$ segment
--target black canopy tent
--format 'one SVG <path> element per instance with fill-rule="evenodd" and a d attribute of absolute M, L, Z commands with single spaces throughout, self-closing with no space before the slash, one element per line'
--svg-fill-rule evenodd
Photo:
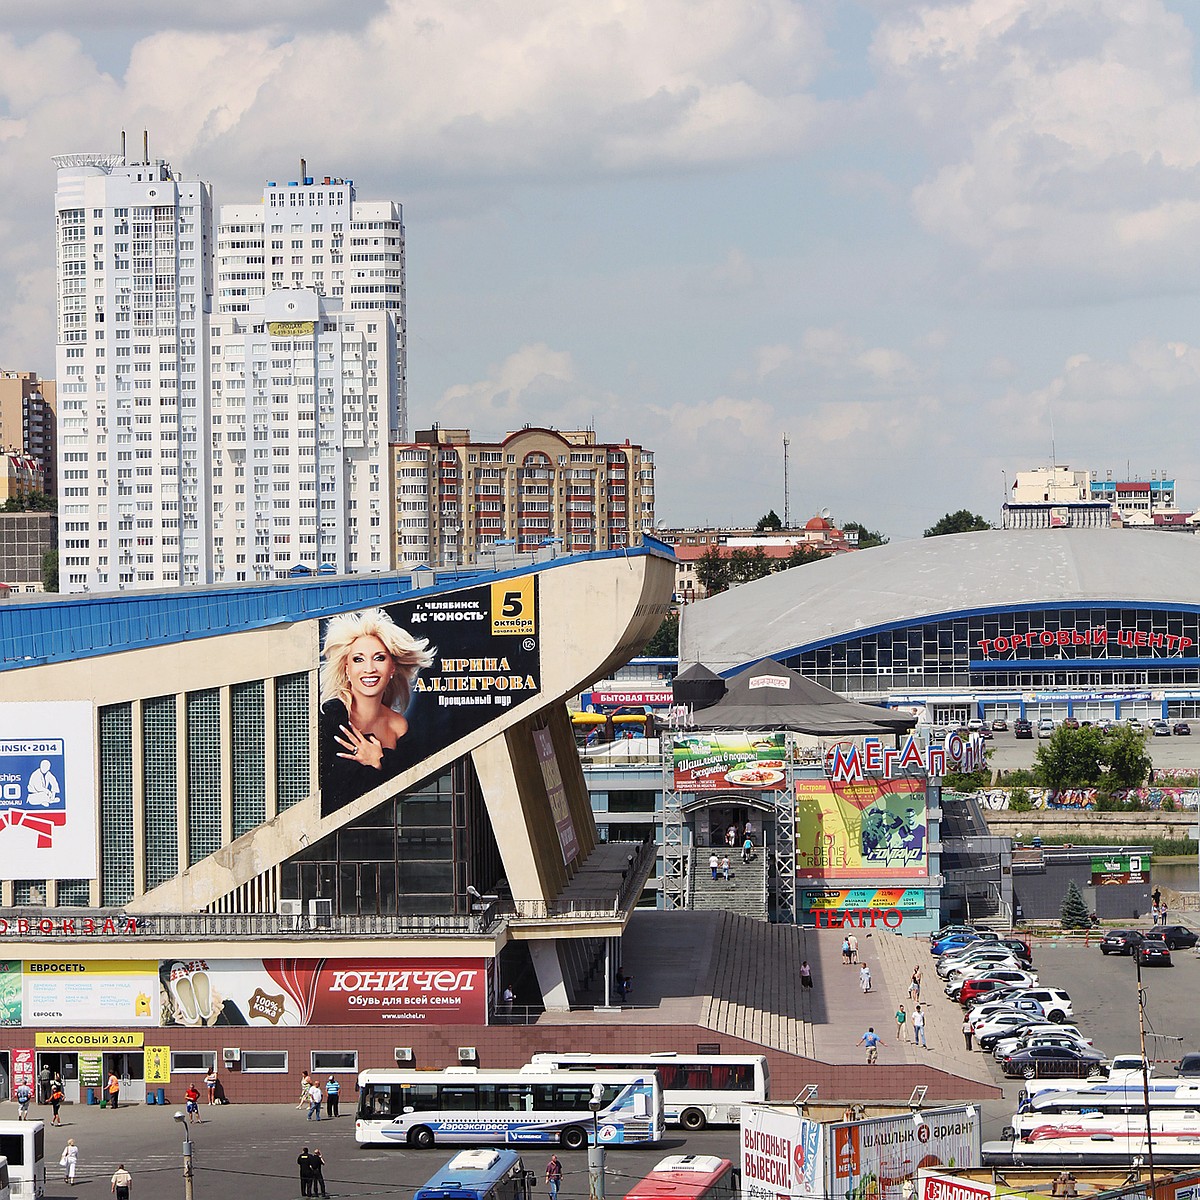
<path fill-rule="evenodd" d="M 840 737 L 868 734 L 899 735 L 911 731 L 918 721 L 915 715 L 850 701 L 769 657 L 727 680 L 724 696 L 717 702 L 693 712 L 693 727 L 704 729 L 784 729 L 817 736 Z"/>

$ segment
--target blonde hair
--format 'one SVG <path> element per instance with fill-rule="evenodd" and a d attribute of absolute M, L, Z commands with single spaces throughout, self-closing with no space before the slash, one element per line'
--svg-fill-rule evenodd
<path fill-rule="evenodd" d="M 320 685 L 323 696 L 340 698 L 348 707 L 351 696 L 347 667 L 351 645 L 360 637 L 373 636 L 380 641 L 391 656 L 397 668 L 382 697 L 383 704 L 402 713 L 410 701 L 412 687 L 421 668 L 431 666 L 436 653 L 425 639 L 416 638 L 395 623 L 384 609 L 376 608 L 355 613 L 338 614 L 329 620 L 322 651 L 325 661 L 320 670 Z"/>

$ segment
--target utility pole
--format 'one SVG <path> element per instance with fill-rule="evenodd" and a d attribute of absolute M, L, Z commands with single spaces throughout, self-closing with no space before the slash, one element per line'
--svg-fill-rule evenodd
<path fill-rule="evenodd" d="M 194 1200 L 194 1187 L 192 1157 L 192 1144 L 186 1116 L 181 1112 L 175 1112 L 174 1119 L 182 1125 L 184 1135 L 183 1150 L 183 1164 L 184 1200 Z"/>
<path fill-rule="evenodd" d="M 783 435 L 783 474 L 784 496 L 784 507 L 783 526 L 785 530 L 791 530 L 790 505 L 789 462 L 789 452 L 790 440 L 786 431 Z"/>

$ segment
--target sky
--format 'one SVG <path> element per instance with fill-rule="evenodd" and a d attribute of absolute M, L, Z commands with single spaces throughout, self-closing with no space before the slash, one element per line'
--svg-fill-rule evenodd
<path fill-rule="evenodd" d="M 1162 0 L 517 0 L 175 0 L 3 0 L 0 75 L 0 367 L 54 374 L 53 154 L 119 150 L 121 129 L 183 174 L 212 182 L 215 204 L 258 200 L 265 180 L 297 178 L 302 155 L 312 175 L 354 178 L 360 198 L 401 200 L 407 227 L 410 433 L 438 422 L 492 441 L 526 424 L 595 429 L 600 441 L 632 440 L 655 453 L 658 523 L 668 526 L 750 525 L 771 509 L 799 524 L 824 509 L 901 541 L 964 506 L 996 523 L 1015 472 L 1055 462 L 1123 478 L 1166 472 L 1185 512 L 1200 507 L 1200 439 L 1188 434 L 1200 410 L 1200 5 Z M 785 505 L 784 436 L 791 468 Z"/>

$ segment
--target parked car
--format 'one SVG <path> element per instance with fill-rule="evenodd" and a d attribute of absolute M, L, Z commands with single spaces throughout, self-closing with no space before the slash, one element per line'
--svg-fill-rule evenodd
<path fill-rule="evenodd" d="M 966 1004 L 974 997 L 982 994 L 973 984 L 986 981 L 1012 988 L 1035 986 L 1038 981 L 1037 977 L 1026 972 L 1010 968 L 1003 968 L 978 975 L 970 975 L 954 978 L 948 981 L 944 990 L 948 998 Z M 996 988 L 989 988 L 989 992 Z M 967 1000 L 963 999 L 965 993 Z"/>
<path fill-rule="evenodd" d="M 1052 1036 L 1060 1034 L 1082 1045 L 1092 1044 L 1075 1025 L 1061 1025 L 1038 1018 L 1021 1026 L 1010 1025 L 1006 1026 L 994 1025 L 974 1035 L 983 1050 L 994 1052 L 1002 1048 L 1004 1053 L 1010 1053 L 1021 1047 L 1016 1044 L 1038 1036 Z"/>
<path fill-rule="evenodd" d="M 1068 716 L 1062 720 L 1062 727 L 1070 729 L 1078 729 L 1080 726 L 1078 719 L 1073 716 Z"/>
<path fill-rule="evenodd" d="M 984 1000 L 1000 994 L 1006 994 L 1014 989 L 1012 983 L 998 979 L 983 977 L 964 980 L 960 985 L 955 984 L 956 994 L 951 998 L 968 1009 Z"/>
<path fill-rule="evenodd" d="M 1018 937 L 1001 938 L 998 945 L 1013 953 L 1019 960 L 1027 966 L 1032 963 L 1032 954 L 1030 944 L 1023 939 Z"/>
<path fill-rule="evenodd" d="M 953 973 L 969 966 L 990 963 L 1007 965 L 1015 962 L 1016 956 L 997 942 L 981 941 L 959 951 L 944 954 L 939 958 L 935 968 L 937 974 L 943 979 L 947 978 Z"/>
<path fill-rule="evenodd" d="M 1010 1054 L 1001 1061 L 1001 1069 L 1005 1076 L 1031 1079 L 1045 1077 L 1101 1078 L 1106 1075 L 1105 1058 L 1100 1052 L 1091 1049 L 1056 1046 L 1038 1046 Z"/>
<path fill-rule="evenodd" d="M 934 943 L 931 947 L 931 952 L 935 957 L 939 957 L 943 954 L 963 947 L 973 942 L 980 941 L 998 941 L 998 936 L 992 931 L 981 931 L 951 935 Z"/>
<path fill-rule="evenodd" d="M 1177 736 L 1190 736 L 1191 731 L 1188 721 L 1178 721 L 1173 726 L 1172 733 Z"/>
<path fill-rule="evenodd" d="M 1047 1021 L 1041 1006 L 1037 1001 L 1027 998 L 1019 998 L 1013 993 L 1007 993 L 983 998 L 969 1010 L 974 1023 L 990 1020 L 1000 1014 L 1018 1015 L 1036 1021 Z"/>
<path fill-rule="evenodd" d="M 1182 1057 L 1176 1068 L 1175 1075 L 1187 1078 L 1200 1078 L 1200 1053 L 1190 1052 Z"/>
<path fill-rule="evenodd" d="M 984 728 L 984 723 L 982 719 L 976 717 L 968 720 L 967 725 L 968 732 L 982 732 Z"/>
<path fill-rule="evenodd" d="M 991 976 L 1002 970 L 1019 970 L 1016 959 L 1010 956 L 1000 960 L 989 959 L 961 964 L 956 967 L 944 977 L 948 995 L 950 985 L 960 985 L 964 980 Z"/>
<path fill-rule="evenodd" d="M 1037 738 L 1042 739 L 1051 737 L 1055 730 L 1055 723 L 1053 719 L 1048 717 L 1044 717 L 1039 720 L 1037 727 Z"/>
<path fill-rule="evenodd" d="M 1171 726 L 1164 720 L 1160 720 L 1154 722 L 1151 728 L 1153 736 L 1171 736 Z"/>
<path fill-rule="evenodd" d="M 1106 956 L 1110 954 L 1132 955 L 1145 936 L 1139 931 L 1131 929 L 1114 929 L 1105 933 L 1100 943 L 1101 953 Z"/>
<path fill-rule="evenodd" d="M 1136 951 L 1138 964 L 1145 966 L 1172 966 L 1171 954 L 1165 942 L 1158 938 L 1145 938 L 1138 946 Z"/>
<path fill-rule="evenodd" d="M 1037 1002 L 1046 1018 L 1056 1023 L 1063 1023 L 1074 1017 L 1072 1002 L 1068 993 L 1064 989 L 1039 987 L 1020 989 L 1014 993 L 1013 999 L 1031 999 Z"/>
<path fill-rule="evenodd" d="M 1161 939 L 1170 950 L 1187 949 L 1194 947 L 1199 939 L 1197 934 L 1186 926 L 1178 925 L 1156 926 L 1152 931 L 1154 937 Z"/>
<path fill-rule="evenodd" d="M 1027 719 L 1023 718 L 1019 718 L 1014 721 L 1013 728 L 1014 737 L 1018 739 L 1030 739 L 1034 737 L 1033 724 Z"/>
<path fill-rule="evenodd" d="M 1051 1025 L 1048 1030 L 1033 1030 L 998 1041 L 993 1048 L 992 1052 L 997 1061 L 1001 1061 L 1009 1055 L 1038 1046 L 1051 1046 L 1078 1049 L 1092 1049 L 1090 1041 L 1077 1032 L 1069 1034 L 1061 1031 L 1062 1027 Z"/>
<path fill-rule="evenodd" d="M 1114 723 L 1111 718 L 1105 717 L 1096 722 L 1096 727 L 1103 733 L 1109 733 L 1114 727 Z"/>
<path fill-rule="evenodd" d="M 1009 726 L 1007 720 L 1002 717 L 992 719 L 991 728 L 994 732 L 1008 731 Z"/>
<path fill-rule="evenodd" d="M 1126 723 L 1127 727 L 1137 732 L 1145 733 L 1145 728 L 1139 718 L 1135 717 L 1130 717 Z"/>

